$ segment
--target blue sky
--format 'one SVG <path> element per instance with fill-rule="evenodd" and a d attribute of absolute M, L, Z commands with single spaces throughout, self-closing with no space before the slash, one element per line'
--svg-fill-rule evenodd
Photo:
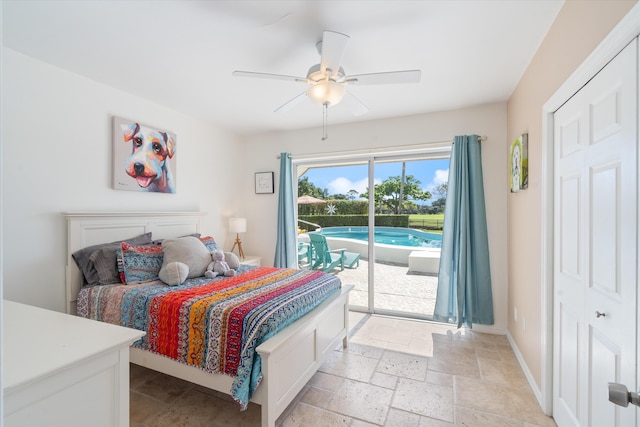
<path fill-rule="evenodd" d="M 354 189 L 360 193 L 364 192 L 368 184 L 367 164 L 363 165 L 343 166 L 309 169 L 303 176 L 308 176 L 311 183 L 320 188 L 329 190 L 329 194 L 346 194 L 349 190 Z M 448 159 L 411 161 L 406 162 L 406 175 L 412 175 L 420 181 L 422 189 L 430 191 L 437 186 L 448 179 L 449 158 Z M 374 170 L 374 179 L 377 184 L 390 176 L 401 176 L 402 170 L 402 162 L 394 162 L 390 163 L 376 163 Z"/>

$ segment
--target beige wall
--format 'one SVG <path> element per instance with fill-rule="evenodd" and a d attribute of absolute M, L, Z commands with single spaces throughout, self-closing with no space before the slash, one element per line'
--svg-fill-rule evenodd
<path fill-rule="evenodd" d="M 507 146 L 503 149 L 506 163 L 508 155 L 508 144 L 523 133 L 529 133 L 529 189 L 508 196 L 508 329 L 534 380 L 540 388 L 542 371 L 541 336 L 541 310 L 543 282 L 541 276 L 541 245 L 542 223 L 541 201 L 542 193 L 541 183 L 542 165 L 542 106 L 634 5 L 637 1 L 608 0 L 602 1 L 568 0 L 559 13 L 555 21 L 508 102 Z M 517 307 L 517 320 L 513 317 Z"/>

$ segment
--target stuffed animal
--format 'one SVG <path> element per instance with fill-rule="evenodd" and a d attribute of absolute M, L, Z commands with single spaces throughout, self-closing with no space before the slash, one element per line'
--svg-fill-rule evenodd
<path fill-rule="evenodd" d="M 217 250 L 210 253 L 213 260 L 208 266 L 205 272 L 205 277 L 209 278 L 213 278 L 219 275 L 222 275 L 226 277 L 230 277 L 235 275 L 235 270 L 231 268 L 225 260 L 225 254 L 222 250 Z"/>

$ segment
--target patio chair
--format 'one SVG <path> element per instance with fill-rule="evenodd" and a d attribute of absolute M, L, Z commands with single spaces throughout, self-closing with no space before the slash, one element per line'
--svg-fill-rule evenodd
<path fill-rule="evenodd" d="M 310 244 L 306 242 L 298 242 L 298 260 L 299 264 L 302 261 L 306 261 L 307 264 L 311 264 L 312 258 L 312 252 Z"/>
<path fill-rule="evenodd" d="M 309 235 L 313 258 L 311 265 L 311 269 L 320 269 L 326 272 L 330 271 L 339 266 L 342 271 L 345 267 L 352 268 L 359 266 L 360 254 L 346 251 L 344 248 L 330 250 L 325 236 L 318 233 L 312 232 L 307 234 Z"/>

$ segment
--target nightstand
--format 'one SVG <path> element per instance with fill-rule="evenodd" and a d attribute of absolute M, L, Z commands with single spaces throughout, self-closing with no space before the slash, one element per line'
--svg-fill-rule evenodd
<path fill-rule="evenodd" d="M 261 265 L 261 258 L 262 257 L 249 255 L 244 257 L 245 258 L 240 260 L 240 264 L 244 265 L 259 266 Z"/>

